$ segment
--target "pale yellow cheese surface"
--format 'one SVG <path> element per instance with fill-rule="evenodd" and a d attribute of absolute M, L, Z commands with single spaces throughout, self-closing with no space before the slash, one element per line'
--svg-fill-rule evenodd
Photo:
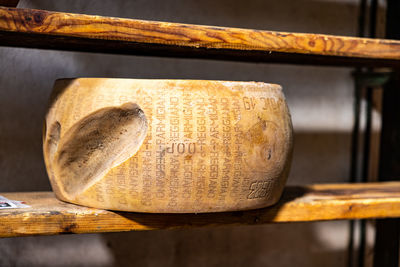
<path fill-rule="evenodd" d="M 201 81 L 191 80 L 153 80 L 80 78 L 58 80 L 51 98 L 45 124 L 44 141 L 44 152 L 46 165 L 53 189 L 60 199 L 78 204 L 99 208 L 128 211 L 174 213 L 230 211 L 264 207 L 275 203 L 280 197 L 288 175 L 292 148 L 292 129 L 290 115 L 280 85 L 251 82 Z"/>

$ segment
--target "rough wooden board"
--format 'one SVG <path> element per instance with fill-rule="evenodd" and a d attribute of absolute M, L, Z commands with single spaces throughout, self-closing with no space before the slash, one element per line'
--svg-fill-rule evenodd
<path fill-rule="evenodd" d="M 222 59 L 265 62 L 282 62 L 306 64 L 355 65 L 394 66 L 400 66 L 400 41 L 335 36 L 327 35 L 278 32 L 172 23 L 116 18 L 26 9 L 6 8 L 0 8 L 0 29 L 1 45 L 53 49 L 145 55 L 170 56 Z"/>
<path fill-rule="evenodd" d="M 198 214 L 153 214 L 117 212 L 88 208 L 62 202 L 54 198 L 53 192 L 4 193 L 0 194 L 10 199 L 24 201 L 32 208 L 0 210 L 0 237 L 36 235 L 48 235 L 70 233 L 89 233 L 180 228 L 187 227 L 234 225 L 250 225 L 271 223 L 349 219 L 400 217 L 400 182 L 385 182 L 387 183 L 314 185 L 302 187 L 287 187 L 283 197 L 279 203 L 272 207 L 263 209 L 241 212 Z"/>

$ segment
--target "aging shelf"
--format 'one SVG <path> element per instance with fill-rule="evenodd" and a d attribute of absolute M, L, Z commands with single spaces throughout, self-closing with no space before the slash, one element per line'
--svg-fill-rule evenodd
<path fill-rule="evenodd" d="M 237 212 L 198 214 L 154 214 L 118 212 L 82 207 L 57 200 L 51 192 L 5 193 L 0 194 L 12 200 L 24 201 L 32 207 L 21 209 L 10 209 L 0 210 L 0 237 L 24 236 L 33 235 L 50 235 L 68 233 L 90 233 L 144 230 L 166 229 L 190 227 L 236 225 L 252 225 L 272 223 L 299 222 L 346 219 L 379 218 L 400 217 L 400 182 L 387 182 L 385 183 L 347 184 L 315 185 L 298 187 L 292 186 L 287 187 L 283 196 L 278 204 L 268 208 Z"/>
<path fill-rule="evenodd" d="M 400 42 L 393 40 L 373 39 L 314 34 L 293 33 L 196 25 L 117 18 L 89 15 L 54 12 L 39 10 L 0 7 L 0 45 L 7 46 L 110 53 L 179 57 L 204 58 L 260 62 L 270 62 L 324 65 L 355 66 L 375 66 L 400 67 Z"/>

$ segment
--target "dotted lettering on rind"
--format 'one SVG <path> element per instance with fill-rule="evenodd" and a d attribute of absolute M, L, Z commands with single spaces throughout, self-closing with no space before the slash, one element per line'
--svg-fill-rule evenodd
<path fill-rule="evenodd" d="M 241 204 L 248 200 L 268 199 L 273 182 L 265 180 L 270 174 L 259 169 L 259 160 L 265 160 L 274 161 L 273 149 L 264 149 L 265 133 L 272 137 L 271 126 L 260 125 L 260 133 L 259 143 L 253 141 L 247 134 L 253 123 L 275 121 L 274 113 L 280 113 L 282 101 L 279 97 L 275 98 L 261 91 L 249 92 L 242 94 L 195 94 L 191 91 L 179 90 L 172 96 L 165 87 L 152 90 L 143 90 L 135 99 L 142 107 L 146 117 L 150 118 L 146 137 L 140 149 L 122 169 L 116 168 L 109 174 L 113 177 L 96 186 L 94 191 L 99 203 L 114 203 L 121 206 L 141 206 L 146 210 L 160 209 L 175 212 L 181 211 L 183 206 L 187 209 L 192 206 L 200 211 L 204 211 L 206 204 L 214 210 L 222 209 L 231 203 Z M 130 101 L 131 97 L 116 95 L 113 104 L 117 105 L 120 101 Z M 99 96 L 95 98 L 104 100 L 114 97 L 111 95 Z M 274 144 L 275 138 L 270 138 Z M 80 116 L 78 111 L 75 116 Z"/>
<path fill-rule="evenodd" d="M 256 181 L 250 184 L 249 192 L 247 198 L 248 199 L 266 198 L 268 195 L 268 194 L 272 189 L 273 184 L 272 181 L 268 180 L 266 181 Z"/>

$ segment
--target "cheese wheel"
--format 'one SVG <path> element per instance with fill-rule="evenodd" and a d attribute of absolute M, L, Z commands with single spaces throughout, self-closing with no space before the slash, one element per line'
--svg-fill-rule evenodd
<path fill-rule="evenodd" d="M 243 210 L 266 207 L 277 202 L 281 195 L 289 172 L 292 150 L 292 128 L 290 114 L 280 86 L 257 82 L 240 82 L 185 80 L 155 80 L 88 78 L 56 80 L 45 121 L 43 144 L 45 163 L 52 187 L 57 197 L 65 201 L 91 207 L 114 210 L 159 213 L 193 213 Z"/>

